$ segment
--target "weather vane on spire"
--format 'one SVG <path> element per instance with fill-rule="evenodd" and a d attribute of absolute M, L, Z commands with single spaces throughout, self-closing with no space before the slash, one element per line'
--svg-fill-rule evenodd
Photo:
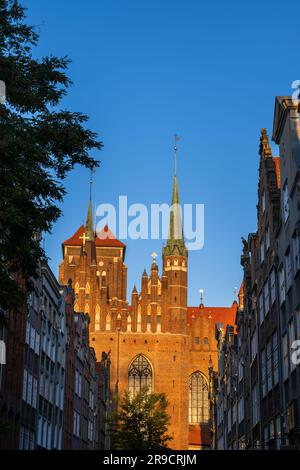
<path fill-rule="evenodd" d="M 180 138 L 175 132 L 174 137 L 174 173 L 176 176 L 177 166 L 177 149 L 178 151 L 177 143 L 180 139 Z"/>

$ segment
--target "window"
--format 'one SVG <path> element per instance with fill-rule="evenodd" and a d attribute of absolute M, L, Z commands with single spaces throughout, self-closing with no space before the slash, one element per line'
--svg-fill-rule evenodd
<path fill-rule="evenodd" d="M 291 257 L 291 253 L 289 249 L 285 257 L 285 264 L 286 282 L 286 288 L 287 290 L 291 287 L 292 283 L 292 270 Z"/>
<path fill-rule="evenodd" d="M 195 344 L 200 344 L 200 337 L 195 337 L 194 340 Z"/>
<path fill-rule="evenodd" d="M 232 417 L 232 422 L 233 424 L 236 423 L 237 413 L 237 406 L 236 402 L 235 402 L 232 409 L 233 410 Z"/>
<path fill-rule="evenodd" d="M 265 347 L 261 352 L 261 370 L 262 388 L 262 393 L 263 397 L 265 396 L 267 392 L 266 381 L 266 354 Z"/>
<path fill-rule="evenodd" d="M 141 390 L 146 388 L 150 393 L 152 389 L 152 369 L 150 364 L 146 357 L 140 354 L 133 360 L 129 368 L 128 375 L 128 384 L 129 392 L 134 396 L 140 392 Z"/>
<path fill-rule="evenodd" d="M 263 297 L 263 293 L 262 291 L 259 295 L 259 320 L 261 325 L 263 321 L 264 319 L 264 310 Z"/>
<path fill-rule="evenodd" d="M 268 426 L 265 426 L 263 430 L 263 441 L 264 449 L 268 449 L 269 433 Z"/>
<path fill-rule="evenodd" d="M 32 392 L 33 378 L 31 374 L 29 373 L 28 372 L 28 376 L 27 391 L 27 403 L 31 405 L 32 401 Z"/>
<path fill-rule="evenodd" d="M 256 383 L 254 387 L 252 389 L 252 426 L 254 427 L 257 423 L 259 420 L 259 403 L 258 388 L 258 384 Z"/>
<path fill-rule="evenodd" d="M 266 227 L 266 250 L 268 250 L 270 246 L 270 230 L 269 223 Z"/>
<path fill-rule="evenodd" d="M 283 379 L 286 380 L 288 376 L 288 340 L 286 332 L 283 336 L 282 340 L 283 348 Z"/>
<path fill-rule="evenodd" d="M 111 329 L 111 318 L 109 314 L 106 316 L 106 331 L 110 331 Z"/>
<path fill-rule="evenodd" d="M 137 323 L 137 331 L 140 332 L 141 332 L 141 307 L 140 304 L 138 308 Z"/>
<path fill-rule="evenodd" d="M 30 348 L 34 350 L 35 344 L 35 330 L 32 326 L 31 328 L 30 335 Z"/>
<path fill-rule="evenodd" d="M 271 390 L 272 386 L 272 356 L 271 345 L 271 341 L 270 339 L 267 343 L 266 348 L 266 362 L 267 380 L 267 392 L 269 392 Z"/>
<path fill-rule="evenodd" d="M 265 246 L 264 239 L 262 238 L 260 246 L 260 250 L 261 264 L 264 260 L 265 254 Z"/>
<path fill-rule="evenodd" d="M 209 420 L 209 411 L 208 388 L 208 384 L 206 379 L 200 371 L 196 371 L 190 376 L 189 383 L 189 423 L 207 423 Z"/>
<path fill-rule="evenodd" d="M 93 423 L 94 422 L 90 421 L 88 423 L 88 440 L 92 442 L 93 440 Z"/>
<path fill-rule="evenodd" d="M 37 379 L 35 378 L 33 378 L 33 382 L 32 397 L 32 406 L 33 408 L 37 408 Z"/>
<path fill-rule="evenodd" d="M 295 334 L 294 323 L 292 320 L 289 324 L 288 328 L 289 334 L 289 343 L 291 349 L 291 346 L 295 340 Z M 296 366 L 296 362 L 295 361 L 291 361 L 291 369 L 294 370 Z"/>
<path fill-rule="evenodd" d="M 40 346 L 40 336 L 36 331 L 35 340 L 35 347 L 34 349 L 36 354 L 39 354 Z"/>
<path fill-rule="evenodd" d="M 95 312 L 95 331 L 99 331 L 100 329 L 100 309 L 99 305 L 96 305 Z"/>
<path fill-rule="evenodd" d="M 287 182 L 286 181 L 283 187 L 283 217 L 284 223 L 286 222 L 289 216 L 289 199 Z"/>
<path fill-rule="evenodd" d="M 132 316 L 128 315 L 127 320 L 127 331 L 130 332 L 132 331 L 131 325 L 132 323 L 131 317 Z"/>
<path fill-rule="evenodd" d="M 275 419 L 275 424 L 276 442 L 276 449 L 279 450 L 281 442 L 281 419 L 280 415 L 277 415 Z"/>
<path fill-rule="evenodd" d="M 299 308 L 296 313 L 296 329 L 297 335 L 296 335 L 300 340 L 300 308 Z"/>
<path fill-rule="evenodd" d="M 80 415 L 75 411 L 73 411 L 73 435 L 77 437 L 80 437 Z"/>
<path fill-rule="evenodd" d="M 243 361 L 239 361 L 238 366 L 238 381 L 241 381 L 243 377 L 244 373 L 244 365 Z"/>
<path fill-rule="evenodd" d="M 157 315 L 157 332 L 161 332 L 161 315 L 159 312 Z"/>
<path fill-rule="evenodd" d="M 265 198 L 265 191 L 263 190 L 261 199 L 262 205 L 262 211 L 263 215 L 265 211 L 265 201 L 266 203 Z"/>
<path fill-rule="evenodd" d="M 257 330 L 255 330 L 255 331 L 251 338 L 251 360 L 252 362 L 255 358 L 257 354 Z"/>
<path fill-rule="evenodd" d="M 231 413 L 231 409 L 229 409 L 227 413 L 227 432 L 229 433 L 231 430 L 232 426 Z"/>
<path fill-rule="evenodd" d="M 239 424 L 243 421 L 244 417 L 244 399 L 245 398 L 241 397 L 238 402 L 238 422 Z"/>
<path fill-rule="evenodd" d="M 271 271 L 270 275 L 270 279 L 271 295 L 271 304 L 272 306 L 276 299 L 276 281 L 275 274 L 275 270 L 274 267 Z"/>
<path fill-rule="evenodd" d="M 274 386 L 278 384 L 279 378 L 279 369 L 278 371 L 279 363 L 279 358 L 278 343 L 277 330 L 272 336 L 272 345 L 273 365 L 273 376 Z"/>
<path fill-rule="evenodd" d="M 264 299 L 265 315 L 267 315 L 269 311 L 269 295 L 268 280 L 267 280 L 264 285 Z"/>
<path fill-rule="evenodd" d="M 30 340 L 30 324 L 27 320 L 26 324 L 26 328 L 25 341 L 29 346 Z"/>
<path fill-rule="evenodd" d="M 285 300 L 285 277 L 283 267 L 281 267 L 279 271 L 279 284 L 280 300 L 280 304 L 282 304 Z"/>
<path fill-rule="evenodd" d="M 23 374 L 23 390 L 22 397 L 25 402 L 27 398 L 27 383 L 28 373 L 26 369 L 24 369 Z"/>
<path fill-rule="evenodd" d="M 82 391 L 82 378 L 81 374 L 77 371 L 75 371 L 75 394 L 76 394 L 80 397 L 81 397 Z"/>
<path fill-rule="evenodd" d="M 295 275 L 297 272 L 300 268 L 300 234 L 298 233 L 296 233 L 293 238 L 293 249 L 294 265 Z"/>

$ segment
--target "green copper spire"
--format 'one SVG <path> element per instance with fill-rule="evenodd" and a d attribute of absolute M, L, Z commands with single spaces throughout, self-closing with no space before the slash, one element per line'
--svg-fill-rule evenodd
<path fill-rule="evenodd" d="M 174 158 L 174 177 L 173 184 L 172 205 L 170 213 L 169 237 L 166 245 L 163 249 L 163 255 L 176 255 L 187 256 L 187 250 L 184 241 L 182 223 L 180 202 L 179 201 L 179 196 L 177 174 L 177 142 L 180 138 L 175 133 Z"/>

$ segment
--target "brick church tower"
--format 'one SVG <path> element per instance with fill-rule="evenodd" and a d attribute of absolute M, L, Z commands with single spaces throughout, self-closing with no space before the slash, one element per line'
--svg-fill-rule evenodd
<path fill-rule="evenodd" d="M 235 303 L 230 308 L 187 307 L 187 289 L 188 255 L 183 236 L 176 169 L 176 153 L 177 149 L 175 144 L 175 168 L 173 184 L 172 209 L 170 213 L 169 237 L 162 253 L 162 265 L 163 271 L 160 276 L 155 254 L 153 254 L 149 277 L 145 269 L 142 275 L 140 291 L 134 285 L 131 296 L 131 304 L 126 300 L 127 282 L 127 268 L 124 261 L 126 246 L 114 236 L 107 226 L 96 236 L 92 223 L 92 204 L 90 198 L 86 223 L 77 230 L 72 237 L 62 243 L 63 259 L 59 268 L 59 282 L 66 285 L 71 278 L 75 294 L 75 311 L 81 311 L 90 315 L 90 340 L 99 360 L 103 350 L 111 352 L 111 379 L 112 391 L 121 397 L 126 389 L 134 394 L 146 386 L 152 391 L 166 393 L 169 403 L 169 413 L 171 420 L 168 432 L 173 438 L 170 444 L 173 449 L 203 448 L 209 445 L 209 410 L 208 387 L 209 367 L 217 368 L 218 353 L 214 332 L 216 323 L 233 324 L 236 308 Z"/>

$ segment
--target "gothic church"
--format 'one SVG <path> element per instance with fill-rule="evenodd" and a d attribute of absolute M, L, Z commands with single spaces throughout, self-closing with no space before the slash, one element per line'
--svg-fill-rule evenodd
<path fill-rule="evenodd" d="M 168 432 L 173 437 L 170 446 L 175 449 L 204 449 L 210 446 L 209 368 L 218 369 L 217 343 L 215 337 L 215 326 L 222 324 L 226 328 L 227 324 L 234 324 L 237 303 L 233 302 L 231 307 L 207 307 L 203 305 L 192 307 L 187 307 L 188 271 L 188 254 L 183 237 L 175 238 L 182 231 L 180 215 L 174 211 L 170 212 L 169 238 L 162 252 L 162 273 L 160 274 L 154 257 L 148 276 L 146 270 L 142 273 L 140 291 L 134 286 L 132 291 L 130 304 L 126 298 L 127 286 L 127 268 L 125 262 L 126 245 L 118 240 L 106 226 L 98 236 L 93 229 L 92 216 L 92 204 L 90 199 L 86 224 L 79 227 L 72 237 L 63 242 L 63 258 L 59 270 L 59 282 L 67 285 L 70 278 L 75 292 L 75 311 L 88 313 L 90 318 L 90 340 L 99 361 L 102 351 L 111 351 L 111 378 L 112 392 L 121 395 L 127 389 L 135 393 L 145 386 L 156 392 L 165 392 L 169 402 L 169 413 L 171 420 Z M 174 174 L 172 204 L 179 204 L 178 182 L 176 173 Z"/>

